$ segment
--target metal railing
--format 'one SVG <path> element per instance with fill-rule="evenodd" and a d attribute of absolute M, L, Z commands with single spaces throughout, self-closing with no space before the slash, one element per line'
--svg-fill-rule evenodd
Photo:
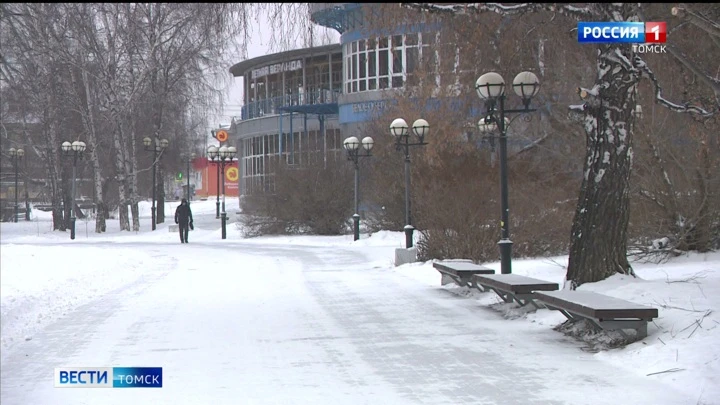
<path fill-rule="evenodd" d="M 268 115 L 275 115 L 280 113 L 280 108 L 289 106 L 337 103 L 340 92 L 328 90 L 318 90 L 313 92 L 289 94 L 284 96 L 279 96 L 260 100 L 246 104 L 241 109 L 241 117 L 237 116 L 233 117 L 233 121 L 238 121 L 262 117 Z"/>

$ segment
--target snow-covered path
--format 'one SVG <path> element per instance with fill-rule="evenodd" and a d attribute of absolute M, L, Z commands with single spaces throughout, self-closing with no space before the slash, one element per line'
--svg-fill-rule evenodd
<path fill-rule="evenodd" d="M 379 265 L 377 248 L 264 245 L 239 241 L 222 244 L 200 241 L 187 244 L 135 242 L 114 243 L 114 248 L 146 251 L 155 257 L 138 280 L 80 307 L 17 346 L 3 359 L 1 392 L 3 405 L 38 404 L 431 404 L 688 404 L 697 402 L 661 384 L 609 365 L 580 350 L 577 343 L 552 330 L 529 328 L 525 322 L 509 322 L 492 311 L 442 289 L 429 287 Z M 53 389 L 53 368 L 66 366 L 106 367 L 121 366 L 163 367 L 163 387 L 159 389 Z M 82 249 L 77 240 L 67 250 Z"/>

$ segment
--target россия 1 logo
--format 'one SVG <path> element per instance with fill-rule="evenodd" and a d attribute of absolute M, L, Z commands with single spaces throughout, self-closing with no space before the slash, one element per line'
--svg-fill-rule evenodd
<path fill-rule="evenodd" d="M 638 53 L 666 53 L 665 45 L 660 45 L 665 43 L 667 38 L 666 22 L 578 22 L 578 43 L 631 43 L 634 51 Z"/>

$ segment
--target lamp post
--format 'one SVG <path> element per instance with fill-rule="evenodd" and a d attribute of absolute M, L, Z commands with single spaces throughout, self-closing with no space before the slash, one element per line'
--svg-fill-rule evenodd
<path fill-rule="evenodd" d="M 397 151 L 403 151 L 405 158 L 405 220 L 406 224 L 404 228 L 406 243 L 406 248 L 411 248 L 413 245 L 413 234 L 414 228 L 412 225 L 410 199 L 410 147 L 428 145 L 424 140 L 428 134 L 430 126 L 426 120 L 422 119 L 416 120 L 413 124 L 413 133 L 418 137 L 418 142 L 410 142 L 410 137 L 407 124 L 405 120 L 401 118 L 397 118 L 390 124 L 390 132 L 395 138 L 395 146 Z"/>
<path fill-rule="evenodd" d="M 185 155 L 187 166 L 187 170 L 186 175 L 187 179 L 187 188 L 186 192 L 188 204 L 190 204 L 191 197 L 190 182 L 190 173 L 191 161 L 196 158 L 196 154 L 194 153 L 190 153 Z"/>
<path fill-rule="evenodd" d="M 346 138 L 343 144 L 348 154 L 348 159 L 354 163 L 355 170 L 354 175 L 354 202 L 353 229 L 354 241 L 360 240 L 360 232 L 359 223 L 360 219 L 359 210 L 359 159 L 362 157 L 371 157 L 371 151 L 374 145 L 374 141 L 370 136 L 363 138 L 361 142 L 357 137 L 352 137 Z M 360 144 L 365 153 L 361 154 Z"/>
<path fill-rule="evenodd" d="M 210 160 L 219 162 L 219 175 L 222 179 L 221 194 L 222 192 L 222 211 L 220 214 L 221 219 L 222 239 L 226 239 L 226 227 L 227 215 L 225 209 L 225 180 L 224 169 L 227 164 L 232 164 L 233 161 L 237 153 L 237 149 L 231 145 L 230 147 L 224 146 L 221 147 L 211 146 L 208 149 L 208 156 Z"/>
<path fill-rule="evenodd" d="M 24 150 L 20 148 L 19 149 L 11 148 L 9 150 L 9 154 L 13 162 L 14 172 L 14 196 L 15 198 L 14 205 L 15 203 L 13 212 L 14 214 L 13 222 L 18 222 L 18 167 L 19 160 L 23 158 L 24 154 Z"/>
<path fill-rule="evenodd" d="M 79 159 L 81 159 L 86 148 L 86 144 L 81 141 L 75 141 L 71 143 L 66 141 L 61 144 L 61 148 L 65 156 L 73 156 L 73 173 L 72 178 L 71 201 L 70 212 L 71 228 L 71 232 L 70 236 L 71 240 L 75 240 L 75 227 L 76 219 L 75 212 L 76 174 L 77 163 Z"/>
<path fill-rule="evenodd" d="M 507 135 L 508 121 L 505 115 L 516 113 L 529 113 L 537 110 L 530 108 L 531 99 L 537 94 L 540 88 L 539 80 L 534 73 L 525 71 L 518 74 L 514 79 L 512 85 L 514 91 L 522 100 L 523 108 L 517 109 L 505 109 L 505 82 L 501 75 L 495 72 L 485 73 L 477 79 L 475 86 L 478 96 L 485 101 L 487 111 L 484 118 L 478 123 L 479 131 L 487 133 L 498 133 L 500 151 L 501 213 L 501 238 L 498 243 L 501 255 L 501 274 L 511 274 L 512 243 L 510 239 L 509 222 L 509 213 L 507 167 Z"/>
<path fill-rule="evenodd" d="M 146 151 L 152 152 L 153 157 L 152 168 L 152 196 L 151 217 L 152 223 L 151 227 L 152 231 L 156 230 L 156 165 L 159 159 L 162 155 L 162 151 L 169 145 L 169 141 L 164 138 L 160 140 L 156 138 L 154 140 L 149 137 L 144 137 L 143 142 Z"/>
<path fill-rule="evenodd" d="M 28 180 L 27 159 L 25 159 L 24 162 L 25 170 L 24 183 L 25 205 L 25 221 L 30 221 L 30 208 L 29 201 Z M 23 153 L 24 155 L 24 150 Z"/>

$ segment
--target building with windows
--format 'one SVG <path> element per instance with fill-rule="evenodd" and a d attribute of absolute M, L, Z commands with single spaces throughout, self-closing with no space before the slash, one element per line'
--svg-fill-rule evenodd
<path fill-rule="evenodd" d="M 243 195 L 274 189 L 272 165 L 282 161 L 290 165 L 326 161 L 343 155 L 342 142 L 345 137 L 354 135 L 363 138 L 363 125 L 385 109 L 393 100 L 393 90 L 401 89 L 413 82 L 413 74 L 421 60 L 432 62 L 438 59 L 434 46 L 438 34 L 427 24 L 402 25 L 393 30 L 370 37 L 364 31 L 366 17 L 362 13 L 374 11 L 373 5 L 355 3 L 310 3 L 310 17 L 314 23 L 337 30 L 341 35 L 340 44 L 336 44 L 302 49 L 267 55 L 243 61 L 231 67 L 230 72 L 236 77 L 243 77 L 244 98 L 241 116 L 233 118 L 230 141 L 238 148 L 240 176 L 239 193 Z"/>

